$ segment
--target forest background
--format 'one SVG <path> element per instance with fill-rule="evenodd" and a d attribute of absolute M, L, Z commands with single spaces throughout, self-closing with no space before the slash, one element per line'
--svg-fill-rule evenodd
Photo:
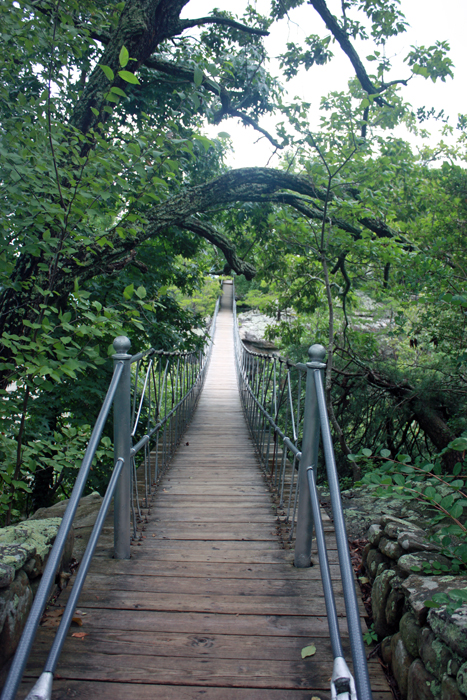
<path fill-rule="evenodd" d="M 0 449 L 0 517 L 5 524 L 67 496 L 110 376 L 113 337 L 128 334 L 134 348 L 191 349 L 203 342 L 204 317 L 211 309 L 221 275 L 235 275 L 240 301 L 268 313 L 276 322 L 269 332 L 283 354 L 302 361 L 311 342 L 322 342 L 327 348 L 326 392 L 344 484 L 360 478 L 362 470 L 376 477 L 382 462 L 429 466 L 447 478 L 459 477 L 467 444 L 466 259 L 467 196 L 466 151 L 467 116 L 430 108 L 429 86 L 457 79 L 444 37 L 425 45 L 422 37 L 392 64 L 392 43 L 405 33 L 404 2 L 381 0 L 274 0 L 267 11 L 248 5 L 242 18 L 214 7 L 204 16 L 192 15 L 197 3 L 184 0 L 129 0 L 125 2 L 58 0 L 5 0 L 0 9 L 4 51 L 0 60 L 0 166 L 2 239 L 0 257 L 0 389 L 2 393 Z M 334 55 L 342 56 L 352 71 L 348 85 L 308 99 L 283 90 L 289 80 L 307 81 L 324 66 L 332 65 Z M 262 167 L 230 168 L 234 119 L 272 149 L 273 159 Z M 262 41 L 279 23 L 292 22 L 296 10 L 309 17 L 303 40 L 288 41 L 271 65 Z M 88 489 L 103 489 L 112 464 L 110 432 L 98 455 Z M 426 88 L 427 104 L 411 106 L 411 88 L 418 80 Z"/>

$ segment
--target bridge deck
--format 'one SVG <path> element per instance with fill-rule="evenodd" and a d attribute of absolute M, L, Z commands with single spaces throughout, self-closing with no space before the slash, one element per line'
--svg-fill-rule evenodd
<path fill-rule="evenodd" d="M 210 700 L 308 700 L 312 697 L 329 698 L 329 681 L 332 670 L 332 659 L 318 565 L 304 571 L 292 567 L 292 552 L 282 549 L 277 536 L 277 521 L 268 490 L 256 462 L 239 402 L 233 359 L 231 310 L 221 307 L 211 363 L 199 407 L 166 478 L 154 498 L 143 542 L 133 547 L 131 561 L 116 562 L 110 558 L 110 532 L 105 533 L 79 603 L 83 625 L 70 630 L 54 683 L 54 700 L 73 698 L 108 700 L 190 700 L 201 697 Z M 20 695 L 42 668 L 52 631 L 41 628 Z M 377 660 L 369 662 L 375 700 L 388 700 L 392 697 Z M 327 522 L 331 567 L 336 584 L 338 613 L 345 615 L 332 529 Z M 301 648 L 313 642 L 317 654 L 302 661 Z M 346 635 L 343 642 L 348 660 L 350 656 Z M 72 634 L 86 633 L 81 639 Z"/>

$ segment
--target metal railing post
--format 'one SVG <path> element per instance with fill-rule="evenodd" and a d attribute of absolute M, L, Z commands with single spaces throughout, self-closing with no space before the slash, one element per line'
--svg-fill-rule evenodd
<path fill-rule="evenodd" d="M 317 464 L 320 433 L 320 421 L 315 383 L 313 372 L 317 369 L 324 369 L 325 347 L 316 343 L 309 348 L 308 353 L 310 360 L 306 365 L 307 371 L 302 446 L 298 479 L 298 486 L 299 490 L 294 563 L 295 567 L 304 568 L 309 567 L 311 563 L 311 552 L 313 529 L 313 517 L 308 482 L 307 467 Z"/>
<path fill-rule="evenodd" d="M 118 336 L 112 344 L 116 352 L 113 356 L 114 364 L 122 362 L 125 366 L 114 398 L 114 464 L 121 458 L 125 461 L 115 492 L 114 501 L 114 559 L 130 559 L 130 518 L 131 496 L 131 416 L 131 357 L 128 353 L 131 342 L 126 336 Z"/>
<path fill-rule="evenodd" d="M 334 453 L 327 412 L 323 381 L 320 373 L 316 372 L 316 389 L 323 440 L 323 444 L 335 532 L 346 613 L 354 671 L 356 676 L 355 682 L 358 700 L 372 700 L 372 695 L 365 648 L 363 641 L 357 597 L 355 588 L 354 575 L 349 549 Z"/>

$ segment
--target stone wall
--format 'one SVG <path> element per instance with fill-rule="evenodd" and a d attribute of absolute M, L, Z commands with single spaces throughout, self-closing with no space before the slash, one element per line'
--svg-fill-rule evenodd
<path fill-rule="evenodd" d="M 391 668 L 404 700 L 467 700 L 467 606 L 463 606 L 450 615 L 445 607 L 428 609 L 424 603 L 436 593 L 467 587 L 467 577 L 449 575 L 450 561 L 441 554 L 439 548 L 428 540 L 424 529 L 409 521 L 383 514 L 378 523 L 370 525 L 368 536 L 369 543 L 364 550 L 363 565 L 372 585 L 372 607 L 375 629 L 380 639 L 383 659 Z M 424 565 L 440 571 L 439 575 L 426 575 L 413 568 L 424 570 Z"/>
<path fill-rule="evenodd" d="M 18 524 L 0 530 L 0 668 L 14 654 L 52 547 L 68 502 L 64 500 L 50 507 L 37 510 L 31 518 Z M 71 558 L 80 561 L 87 545 L 94 524 L 103 499 L 96 491 L 80 500 L 73 523 L 73 527 L 67 539 L 64 552 L 51 595 L 55 595 L 66 583 L 70 575 L 67 571 Z M 112 508 L 108 517 L 112 518 Z"/>
<path fill-rule="evenodd" d="M 16 649 L 50 552 L 61 522 L 61 518 L 57 517 L 44 520 L 26 521 L 19 524 L 0 529 L 0 667 L 11 657 Z M 68 537 L 58 574 L 62 572 L 71 560 L 73 548 L 73 530 Z"/>

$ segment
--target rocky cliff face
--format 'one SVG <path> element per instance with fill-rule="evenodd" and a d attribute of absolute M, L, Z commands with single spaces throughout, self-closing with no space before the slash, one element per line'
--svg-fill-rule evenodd
<path fill-rule="evenodd" d="M 255 309 L 250 311 L 238 314 L 238 318 L 240 337 L 245 343 L 249 349 L 258 352 L 263 352 L 270 353 L 277 349 L 275 345 L 269 341 L 265 340 L 265 335 L 267 327 L 277 325 L 277 321 L 271 317 L 267 316 Z"/>

